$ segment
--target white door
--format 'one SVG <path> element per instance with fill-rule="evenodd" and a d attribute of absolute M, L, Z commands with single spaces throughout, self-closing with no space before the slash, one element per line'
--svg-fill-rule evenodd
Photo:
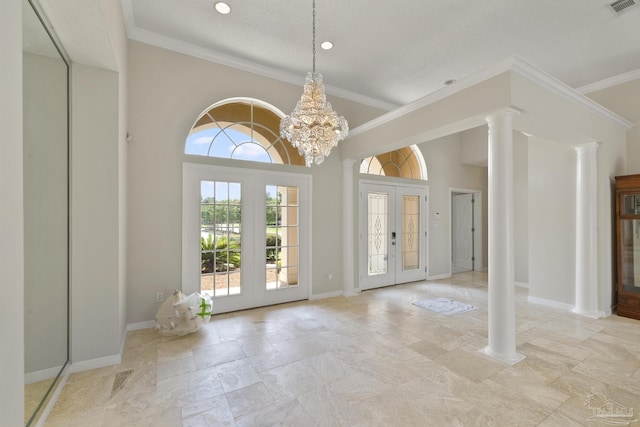
<path fill-rule="evenodd" d="M 249 174 L 241 169 L 185 164 L 183 171 L 183 293 L 203 292 L 213 296 L 213 313 L 219 313 L 309 298 L 310 277 L 310 177 L 306 175 L 253 171 Z"/>
<path fill-rule="evenodd" d="M 452 194 L 452 239 L 453 243 L 452 254 L 453 272 L 472 270 L 474 253 L 473 248 L 474 237 L 473 234 L 473 216 L 474 196 L 471 192 L 466 194 Z"/>
<path fill-rule="evenodd" d="M 372 183 L 361 183 L 360 202 L 360 289 L 368 289 L 413 281 L 426 279 L 426 229 L 425 224 L 426 189 L 422 187 L 387 185 Z"/>

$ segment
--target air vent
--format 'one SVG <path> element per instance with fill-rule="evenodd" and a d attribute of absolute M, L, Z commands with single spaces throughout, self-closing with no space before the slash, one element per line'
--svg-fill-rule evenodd
<path fill-rule="evenodd" d="M 610 7 L 617 13 L 619 13 L 628 8 L 636 4 L 635 0 L 618 0 L 613 3 L 610 4 Z"/>

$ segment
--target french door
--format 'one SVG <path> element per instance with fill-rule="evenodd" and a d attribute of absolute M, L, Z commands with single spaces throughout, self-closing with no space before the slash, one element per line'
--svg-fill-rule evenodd
<path fill-rule="evenodd" d="M 236 169 L 199 164 L 185 164 L 183 171 L 183 293 L 188 294 L 195 292 L 207 293 L 213 297 L 213 313 L 219 313 L 304 299 L 309 297 L 310 269 L 310 175 Z"/>
<path fill-rule="evenodd" d="M 426 279 L 426 187 L 379 184 L 368 182 L 361 182 L 360 189 L 360 289 L 368 289 Z"/>

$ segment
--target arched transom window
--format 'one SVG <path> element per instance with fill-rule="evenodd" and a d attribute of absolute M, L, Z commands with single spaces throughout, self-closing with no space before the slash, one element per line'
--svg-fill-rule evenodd
<path fill-rule="evenodd" d="M 279 133 L 279 123 L 284 114 L 276 108 L 264 102 L 255 99 L 245 98 L 232 98 L 214 104 L 199 115 L 190 131 L 185 144 L 185 154 L 278 164 L 305 165 L 304 158 L 298 154 L 297 150 L 293 149 L 288 141 L 282 138 Z"/>
<path fill-rule="evenodd" d="M 420 180 L 427 180 L 427 174 L 426 165 L 419 149 L 414 144 L 413 146 L 405 147 L 397 150 L 376 155 L 372 157 L 366 158 L 361 162 L 360 169 L 360 173 L 397 177 Z"/>

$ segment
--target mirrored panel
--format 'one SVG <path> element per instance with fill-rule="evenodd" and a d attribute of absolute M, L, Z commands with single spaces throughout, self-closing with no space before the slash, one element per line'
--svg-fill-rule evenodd
<path fill-rule="evenodd" d="M 25 283 L 24 287 L 25 385 L 25 425 L 35 425 L 51 395 L 68 360 L 68 280 L 69 276 L 68 239 L 69 198 L 68 183 L 69 160 L 68 143 L 68 64 L 55 43 L 37 3 L 23 0 L 23 107 L 24 239 Z"/>

